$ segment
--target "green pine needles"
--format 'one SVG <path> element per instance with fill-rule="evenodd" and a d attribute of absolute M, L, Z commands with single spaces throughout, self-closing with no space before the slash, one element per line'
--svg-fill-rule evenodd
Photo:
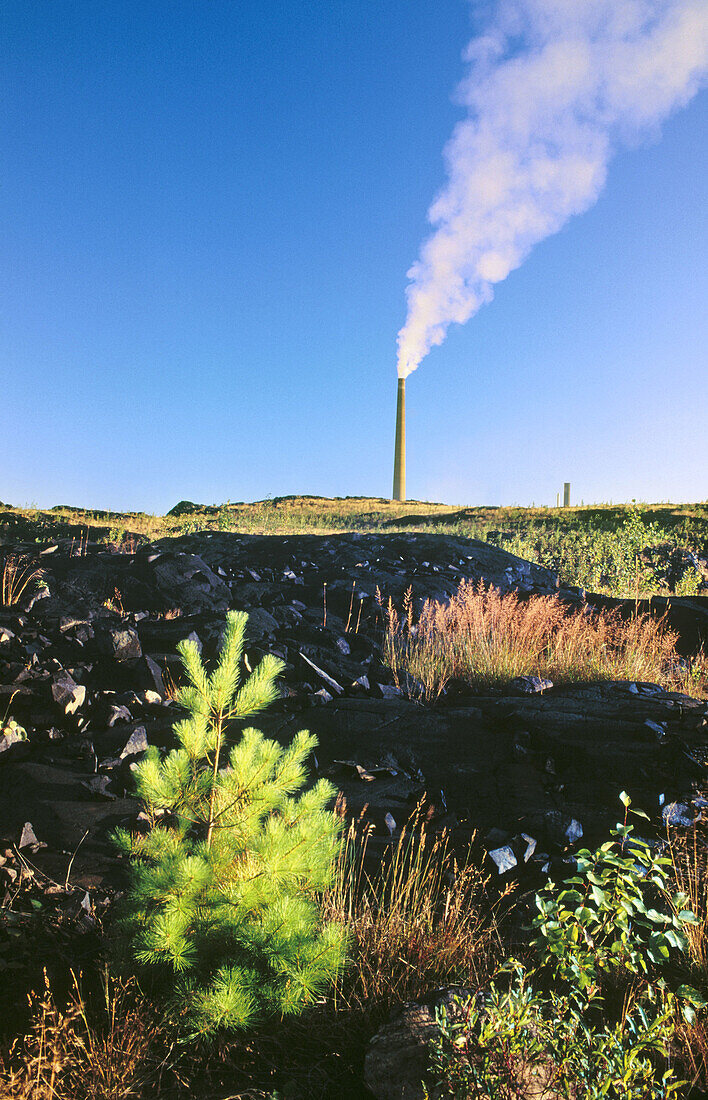
<path fill-rule="evenodd" d="M 336 791 L 323 779 L 306 791 L 306 763 L 317 739 L 301 730 L 286 750 L 249 727 L 229 750 L 224 739 L 228 722 L 258 713 L 279 695 L 275 682 L 284 663 L 268 654 L 241 685 L 240 674 L 247 614 L 229 611 L 223 647 L 216 668 L 208 675 L 194 641 L 183 641 L 178 648 L 189 682 L 175 697 L 189 715 L 174 726 L 179 746 L 163 756 L 152 747 L 136 770 L 137 794 L 142 800 L 149 828 L 141 835 L 118 830 L 116 842 L 130 861 L 131 878 L 122 923 L 131 962 L 154 976 L 168 999 L 172 1016 L 195 1036 L 245 1028 L 267 1015 L 297 1013 L 333 982 L 345 956 L 342 926 L 322 921 L 317 899 L 330 882 L 339 844 L 340 823 L 328 806 Z"/>

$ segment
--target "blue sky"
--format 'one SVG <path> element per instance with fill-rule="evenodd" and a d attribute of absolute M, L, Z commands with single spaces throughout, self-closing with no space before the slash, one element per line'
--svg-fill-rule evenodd
<path fill-rule="evenodd" d="M 426 233 L 426 210 L 445 180 L 441 151 L 462 111 L 451 99 L 464 70 L 461 53 L 472 32 L 465 0 L 331 0 L 328 4 L 128 0 L 117 4 L 5 1 L 0 12 L 0 276 L 0 345 L 4 422 L 0 500 L 163 512 L 182 498 L 209 503 L 297 493 L 386 495 L 390 494 L 396 386 L 396 334 L 405 319 L 406 274 Z M 410 497 L 470 504 L 552 503 L 567 479 L 577 500 L 696 500 L 708 497 L 708 434 L 705 429 L 708 364 L 708 92 L 703 91 L 648 144 L 617 155 L 599 203 L 539 246 L 467 325 L 454 327 L 408 381 L 408 489 Z"/>

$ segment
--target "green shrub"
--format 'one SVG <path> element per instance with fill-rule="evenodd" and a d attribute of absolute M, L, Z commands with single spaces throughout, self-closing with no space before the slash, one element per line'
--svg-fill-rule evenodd
<path fill-rule="evenodd" d="M 572 1100 L 667 1100 L 676 1096 L 683 1083 L 675 1079 L 672 1069 L 657 1071 L 656 1054 L 664 1054 L 673 1029 L 671 1006 L 664 1003 L 653 1013 L 638 1005 L 617 1022 L 598 1025 L 586 1022 L 583 1003 L 568 993 L 535 993 L 524 969 L 517 966 L 510 988 L 501 991 L 493 984 L 483 1006 L 472 1005 L 461 1018 L 450 1019 L 444 1009 L 439 1009 L 440 1038 L 432 1050 L 431 1075 L 435 1083 L 428 1097 L 443 1100 L 554 1100 L 565 1098 Z"/>
<path fill-rule="evenodd" d="M 633 827 L 626 822 L 631 800 L 624 792 L 625 819 L 612 833 L 613 839 L 593 852 L 581 850 L 576 857 L 577 870 L 558 887 L 551 881 L 536 897 L 536 914 L 532 923 L 537 934 L 532 943 L 539 964 L 529 969 L 511 959 L 503 970 L 511 976 L 503 987 L 493 983 L 483 1003 L 458 1004 L 455 1013 L 439 1012 L 440 1036 L 432 1050 L 431 1069 L 435 1098 L 539 1097 L 593 1100 L 669 1100 L 682 1086 L 670 1069 L 658 1070 L 658 1058 L 667 1055 L 675 1030 L 679 1005 L 687 1022 L 695 1020 L 695 1007 L 706 1003 L 695 989 L 672 980 L 679 969 L 670 965 L 688 948 L 683 927 L 696 921 L 683 895 L 669 893 L 667 869 L 672 861 L 652 852 L 648 842 L 632 836 Z"/>
<path fill-rule="evenodd" d="M 178 647 L 189 683 L 175 696 L 189 716 L 174 726 L 179 746 L 163 757 L 151 748 L 136 769 L 137 792 L 143 803 L 147 830 L 142 836 L 119 831 L 116 842 L 130 861 L 130 885 L 121 924 L 129 959 L 153 976 L 169 1004 L 171 1016 L 196 1035 L 245 1028 L 264 1015 L 296 1013 L 334 980 L 343 958 L 342 926 L 321 921 L 318 894 L 329 884 L 338 847 L 339 822 L 327 807 L 335 789 L 323 779 L 304 792 L 307 759 L 317 741 L 302 730 L 286 750 L 254 729 L 246 729 L 226 756 L 225 731 L 227 721 L 259 712 L 277 696 L 276 678 L 283 663 L 268 655 L 239 688 L 247 615 L 230 611 L 219 664 L 208 676 L 195 643 L 186 640 Z"/>
<path fill-rule="evenodd" d="M 602 975 L 621 968 L 643 980 L 668 961 L 672 948 L 685 953 L 688 944 L 681 925 L 696 920 L 685 898 L 676 895 L 660 910 L 654 906 L 667 897 L 669 858 L 654 853 L 647 842 L 632 836 L 634 827 L 625 820 L 612 831 L 613 838 L 594 852 L 582 848 L 575 856 L 577 873 L 566 878 L 560 890 L 551 881 L 536 898 L 537 913 L 532 924 L 539 934 L 533 944 L 539 955 L 546 958 L 555 978 L 572 984 L 590 1000 L 601 991 Z M 627 812 L 631 804 L 624 791 L 621 798 Z M 630 812 L 646 817 L 642 811 Z"/>

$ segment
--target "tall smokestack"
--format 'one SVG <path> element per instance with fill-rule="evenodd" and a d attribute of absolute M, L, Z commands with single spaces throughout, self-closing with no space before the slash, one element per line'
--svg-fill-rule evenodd
<path fill-rule="evenodd" d="M 406 465 L 405 442 L 405 378 L 399 377 L 398 382 L 394 466 L 393 489 L 393 499 L 399 501 L 406 501 Z"/>

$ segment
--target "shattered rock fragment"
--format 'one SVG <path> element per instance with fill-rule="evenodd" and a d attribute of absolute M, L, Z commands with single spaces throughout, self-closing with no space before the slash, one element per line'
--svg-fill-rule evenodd
<path fill-rule="evenodd" d="M 579 821 L 558 811 L 553 810 L 547 812 L 544 816 L 544 823 L 549 840 L 562 847 L 571 845 L 583 837 L 583 826 Z"/>
<path fill-rule="evenodd" d="M 323 680 L 326 685 L 334 691 L 336 695 L 342 695 L 344 690 L 342 686 L 332 677 L 326 672 L 319 667 L 301 650 L 300 657 L 319 678 Z"/>
<path fill-rule="evenodd" d="M 140 725 L 136 727 L 124 747 L 120 755 L 121 760 L 129 756 L 140 754 L 148 750 L 148 741 L 145 726 Z"/>
<path fill-rule="evenodd" d="M 31 822 L 25 822 L 22 828 L 20 838 L 18 842 L 18 848 L 21 849 L 32 846 L 39 847 L 40 843 L 36 836 Z"/>
<path fill-rule="evenodd" d="M 77 684 L 68 672 L 64 672 L 55 677 L 51 688 L 53 700 L 63 709 L 65 714 L 72 715 L 84 704 L 86 697 L 86 687 L 82 684 Z"/>
<path fill-rule="evenodd" d="M 533 676 L 523 676 L 513 679 L 510 686 L 515 694 L 524 695 L 542 693 L 550 689 L 554 686 L 551 680 Z"/>
<path fill-rule="evenodd" d="M 504 846 L 490 850 L 488 854 L 497 867 L 499 875 L 501 875 L 510 871 L 517 866 L 517 860 L 513 850 L 509 844 Z"/>

